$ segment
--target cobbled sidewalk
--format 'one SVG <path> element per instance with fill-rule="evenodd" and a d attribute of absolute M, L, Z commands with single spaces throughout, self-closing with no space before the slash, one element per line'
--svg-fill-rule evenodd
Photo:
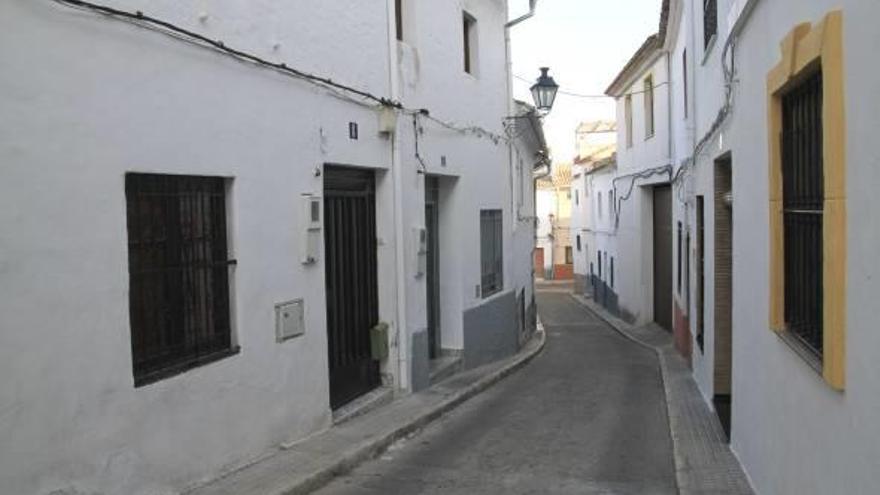
<path fill-rule="evenodd" d="M 730 449 L 720 422 L 703 399 L 686 362 L 674 348 L 672 335 L 654 324 L 635 327 L 613 316 L 591 299 L 572 292 L 572 297 L 627 338 L 654 350 L 660 359 L 675 457 L 676 476 L 680 494 L 754 495 L 753 491 L 738 461 Z"/>

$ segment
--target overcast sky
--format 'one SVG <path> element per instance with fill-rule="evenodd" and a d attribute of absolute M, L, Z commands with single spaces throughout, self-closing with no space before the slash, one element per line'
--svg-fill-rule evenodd
<path fill-rule="evenodd" d="M 648 36 L 658 31 L 661 0 L 539 0 L 536 16 L 512 28 L 512 51 L 514 79 L 514 97 L 532 103 L 528 89 L 537 77 L 541 66 L 548 66 L 552 75 L 562 90 L 582 94 L 601 95 L 623 66 Z M 614 120 L 614 101 L 609 98 L 580 98 L 559 94 L 551 114 L 545 120 L 545 130 L 555 161 L 568 161 L 574 157 L 574 131 L 579 122 L 594 120 Z M 528 0 L 510 0 L 512 18 L 527 10 Z M 527 78 L 529 82 L 520 81 L 516 76 Z"/>

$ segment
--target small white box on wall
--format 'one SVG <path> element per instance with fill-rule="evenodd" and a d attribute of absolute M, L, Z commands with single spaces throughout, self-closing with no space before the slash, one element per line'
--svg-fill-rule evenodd
<path fill-rule="evenodd" d="M 305 330 L 304 325 L 304 302 L 302 298 L 290 301 L 281 303 L 275 305 L 276 317 L 276 341 L 280 343 L 293 338 L 303 335 Z"/>
<path fill-rule="evenodd" d="M 303 252 L 301 260 L 303 264 L 315 264 L 319 258 L 320 238 L 323 224 L 322 217 L 322 197 L 309 194 L 303 194 L 302 203 L 303 210 L 302 217 L 306 227 L 302 235 L 302 246 Z"/>

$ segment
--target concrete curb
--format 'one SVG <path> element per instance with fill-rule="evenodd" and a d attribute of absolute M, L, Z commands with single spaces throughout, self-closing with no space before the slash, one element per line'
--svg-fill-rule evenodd
<path fill-rule="evenodd" d="M 282 495 L 302 495 L 310 493 L 325 485 L 334 478 L 349 472 L 362 463 L 378 456 L 394 443 L 427 426 L 442 416 L 516 371 L 541 352 L 546 341 L 546 335 L 541 324 L 531 340 L 526 344 L 521 352 L 511 358 L 500 367 L 492 371 L 471 385 L 453 394 L 445 400 L 415 417 L 410 421 L 399 426 L 396 430 L 389 432 L 378 438 L 366 441 L 350 450 L 342 453 L 338 461 L 327 466 L 299 485 L 290 488 Z M 530 346 L 533 341 L 536 345 Z"/>
<path fill-rule="evenodd" d="M 686 495 L 690 492 L 681 488 L 690 484 L 684 475 L 688 470 L 686 461 L 681 451 L 681 446 L 676 433 L 678 426 L 673 420 L 674 414 L 670 406 L 670 399 L 671 393 L 668 376 L 669 372 L 666 357 L 660 348 L 643 341 L 632 335 L 625 329 L 626 323 L 609 314 L 600 308 L 595 308 L 578 298 L 576 294 L 570 293 L 571 297 L 577 302 L 597 317 L 602 320 L 623 337 L 644 348 L 651 350 L 657 355 L 661 373 L 661 380 L 664 390 L 664 396 L 666 407 L 674 458 L 676 483 L 677 490 L 680 495 Z"/>
<path fill-rule="evenodd" d="M 263 472 L 245 473 L 248 469 L 259 471 L 259 465 L 272 457 L 187 493 L 191 495 L 212 495 L 245 493 L 258 493 L 268 495 L 299 495 L 311 493 L 325 485 L 337 476 L 347 473 L 362 463 L 376 457 L 395 442 L 416 432 L 524 366 L 543 350 L 547 336 L 539 319 L 536 332 L 517 354 L 499 362 L 482 367 L 485 374 L 458 389 L 453 388 L 456 375 L 421 392 L 404 398 L 415 397 L 426 392 L 440 394 L 442 399 L 423 407 L 415 406 L 415 412 L 405 411 L 395 426 L 375 435 L 363 435 L 361 440 L 348 447 L 321 455 L 319 460 L 306 467 L 293 465 L 289 470 L 279 469 L 284 460 L 275 460 L 276 466 L 267 469 Z M 462 375 L 481 373 L 479 368 L 458 374 Z M 386 409 L 382 408 L 365 415 L 370 416 Z M 291 451 L 297 450 L 300 444 L 289 447 Z M 395 407 L 393 402 L 385 408 Z M 303 454 L 307 454 L 309 449 L 303 449 Z"/>
<path fill-rule="evenodd" d="M 657 355 L 661 373 L 661 381 L 663 385 L 670 436 L 672 442 L 677 490 L 680 495 L 715 493 L 754 495 L 753 490 L 740 464 L 726 442 L 721 440 L 721 427 L 713 413 L 709 411 L 693 380 L 691 373 L 684 363 L 670 360 L 679 357 L 670 338 L 661 338 L 662 342 L 645 341 L 637 336 L 638 329 L 615 317 L 596 304 L 571 292 L 571 297 L 591 313 L 606 323 L 618 334 L 640 346 L 653 351 Z"/>

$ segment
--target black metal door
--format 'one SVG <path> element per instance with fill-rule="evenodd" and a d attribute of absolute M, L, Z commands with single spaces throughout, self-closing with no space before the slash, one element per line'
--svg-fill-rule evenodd
<path fill-rule="evenodd" d="M 326 166 L 324 175 L 325 237 L 325 272 L 330 393 L 330 408 L 336 409 L 379 385 L 379 363 L 371 358 L 370 330 L 378 321 L 374 177 L 371 171 Z"/>
<path fill-rule="evenodd" d="M 439 183 L 437 177 L 428 177 L 426 181 L 426 202 L 425 206 L 427 243 L 426 264 L 426 272 L 427 317 L 430 359 L 438 357 L 440 349 L 439 265 L 439 214 L 438 207 Z"/>
<path fill-rule="evenodd" d="M 653 193 L 653 255 L 654 267 L 653 271 L 654 279 L 654 321 L 668 331 L 672 329 L 672 227 L 672 191 L 669 185 L 655 187 Z"/>

